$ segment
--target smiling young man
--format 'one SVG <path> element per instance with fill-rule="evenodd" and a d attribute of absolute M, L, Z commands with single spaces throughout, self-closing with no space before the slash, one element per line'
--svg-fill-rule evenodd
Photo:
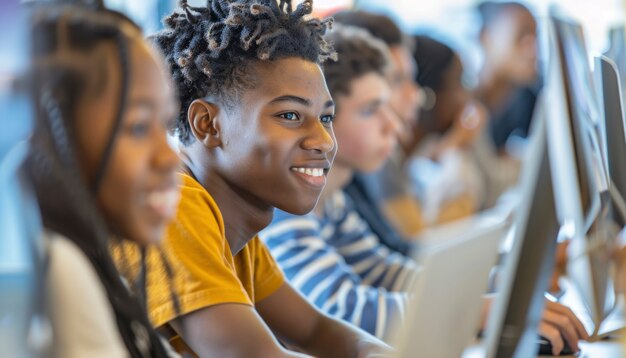
<path fill-rule="evenodd" d="M 325 36 L 333 43 L 338 54 L 338 60 L 324 64 L 324 71 L 329 88 L 337 106 L 337 115 L 334 127 L 339 147 L 336 158 L 319 202 L 314 212 L 301 217 L 277 209 L 273 223 L 260 234 L 292 284 L 324 311 L 354 324 L 381 338 L 389 338 L 390 329 L 405 313 L 408 296 L 406 290 L 417 272 L 413 261 L 384 247 L 356 209 L 354 202 L 343 190 L 356 171 L 371 172 L 379 169 L 395 148 L 402 123 L 390 107 L 391 88 L 389 81 L 391 60 L 389 48 L 360 28 L 335 25 L 334 29 Z"/>
<path fill-rule="evenodd" d="M 389 347 L 363 331 L 322 314 L 286 283 L 281 272 L 256 234 L 272 221 L 274 207 L 296 214 L 304 214 L 313 209 L 326 182 L 326 176 L 336 153 L 332 126 L 334 107 L 319 64 L 335 53 L 322 37 L 329 23 L 305 18 L 312 11 L 312 1 L 306 1 L 294 8 L 290 1 L 259 0 L 243 1 L 209 1 L 207 7 L 190 7 L 185 0 L 181 2 L 182 9 L 165 18 L 166 29 L 153 38 L 169 63 L 182 107 L 175 130 L 180 142 L 180 153 L 183 163 L 181 200 L 176 217 L 168 228 L 163 248 L 167 260 L 161 260 L 156 252 L 149 253 L 149 264 L 158 267 L 147 276 L 147 304 L 153 323 L 169 336 L 179 351 L 190 351 L 201 357 L 284 357 L 301 355 L 284 349 L 282 345 L 310 354 L 327 357 L 354 357 L 389 351 Z"/>

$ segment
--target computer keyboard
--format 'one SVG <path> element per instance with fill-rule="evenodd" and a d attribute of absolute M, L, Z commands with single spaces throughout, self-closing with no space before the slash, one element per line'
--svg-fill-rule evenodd
<path fill-rule="evenodd" d="M 552 349 L 553 347 L 549 340 L 542 336 L 538 336 L 537 342 L 538 346 L 538 355 L 548 355 L 553 356 Z M 560 352 L 559 356 L 566 356 L 577 355 L 581 352 L 576 353 L 571 349 L 567 343 L 565 343 L 564 349 Z"/>

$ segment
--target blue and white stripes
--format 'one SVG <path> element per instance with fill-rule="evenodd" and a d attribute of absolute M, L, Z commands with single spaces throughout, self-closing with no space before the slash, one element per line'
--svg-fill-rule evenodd
<path fill-rule="evenodd" d="M 330 315 L 341 318 L 352 323 L 381 338 L 385 338 L 393 324 L 403 318 L 408 299 L 406 291 L 414 280 L 417 268 L 412 260 L 391 251 L 381 244 L 377 238 L 355 210 L 351 201 L 343 192 L 339 191 L 325 203 L 323 214 L 319 217 L 313 213 L 303 216 L 296 216 L 277 210 L 272 224 L 259 235 L 266 243 L 275 259 L 283 270 L 291 284 L 319 308 Z"/>

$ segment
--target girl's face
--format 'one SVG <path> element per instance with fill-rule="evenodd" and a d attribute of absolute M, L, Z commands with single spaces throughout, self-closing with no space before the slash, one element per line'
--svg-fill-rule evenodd
<path fill-rule="evenodd" d="M 97 193 L 97 203 L 113 234 L 145 245 L 159 241 L 168 222 L 176 212 L 179 193 L 175 172 L 179 162 L 178 157 L 167 142 L 166 135 L 167 127 L 175 117 L 176 106 L 169 81 L 159 59 L 137 34 L 129 40 L 129 61 L 128 96 L 120 128 L 116 136 L 109 161 Z M 75 124 L 80 165 L 88 184 L 93 182 L 116 118 L 121 86 L 121 71 L 116 48 L 112 42 L 98 46 L 94 52 L 93 59 L 100 72 L 92 75 L 102 81 L 102 86 L 93 91 L 86 91 L 77 107 Z"/>
<path fill-rule="evenodd" d="M 389 103 L 391 92 L 388 82 L 383 76 L 375 73 L 368 73 L 354 80 L 351 85 L 349 94 L 337 97 L 339 110 L 335 124 L 335 132 L 339 146 L 335 165 L 341 165 L 350 169 L 365 172 L 370 172 L 378 170 L 390 155 L 396 144 L 401 126 L 401 121 L 391 109 Z"/>

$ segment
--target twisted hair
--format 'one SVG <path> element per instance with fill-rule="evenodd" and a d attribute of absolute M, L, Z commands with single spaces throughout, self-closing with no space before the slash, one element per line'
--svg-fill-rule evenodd
<path fill-rule="evenodd" d="M 333 61 L 329 61 L 325 64 L 323 69 L 329 91 L 333 97 L 340 95 L 349 95 L 352 81 L 360 77 L 369 73 L 376 73 L 384 77 L 387 76 L 391 59 L 390 58 L 389 50 L 385 43 L 369 34 L 367 31 L 357 27 L 336 25 L 325 37 L 327 41 L 332 42 L 337 53 L 337 57 Z"/>
<path fill-rule="evenodd" d="M 207 0 L 206 7 L 191 7 L 186 0 L 180 0 L 178 9 L 164 19 L 165 29 L 151 37 L 161 50 L 169 65 L 177 90 L 181 106 L 175 131 L 182 144 L 190 144 L 193 140 L 187 120 L 187 110 L 192 101 L 199 98 L 211 97 L 229 107 L 233 107 L 241 93 L 255 85 L 255 76 L 249 65 L 261 61 L 271 61 L 295 56 L 316 63 L 321 63 L 334 54 L 332 47 L 323 37 L 332 24 L 332 19 L 321 20 L 307 17 L 312 11 L 312 0 L 305 0 L 294 9 L 291 0 Z"/>
<path fill-rule="evenodd" d="M 30 82 L 36 121 L 35 130 L 31 139 L 31 151 L 26 161 L 26 171 L 33 184 L 39 203 L 44 226 L 63 235 L 79 247 L 91 263 L 104 287 L 112 307 L 120 334 L 131 357 L 167 357 L 166 352 L 150 323 L 142 303 L 135 298 L 123 283 L 108 250 L 110 233 L 95 201 L 100 176 L 104 175 L 109 155 L 121 121 L 127 94 L 130 68 L 128 47 L 129 43 L 128 31 L 139 31 L 138 27 L 121 14 L 101 9 L 96 5 L 58 5 L 38 5 L 33 9 L 32 24 L 33 41 L 31 78 Z M 105 148 L 96 179 L 94 183 L 87 183 L 79 168 L 75 132 L 76 122 L 83 119 L 75 117 L 76 106 L 86 93 L 92 95 L 101 89 L 109 74 L 101 75 L 106 69 L 102 63 L 90 61 L 90 56 L 97 46 L 107 42 L 115 44 L 122 82 L 116 121 Z"/>

